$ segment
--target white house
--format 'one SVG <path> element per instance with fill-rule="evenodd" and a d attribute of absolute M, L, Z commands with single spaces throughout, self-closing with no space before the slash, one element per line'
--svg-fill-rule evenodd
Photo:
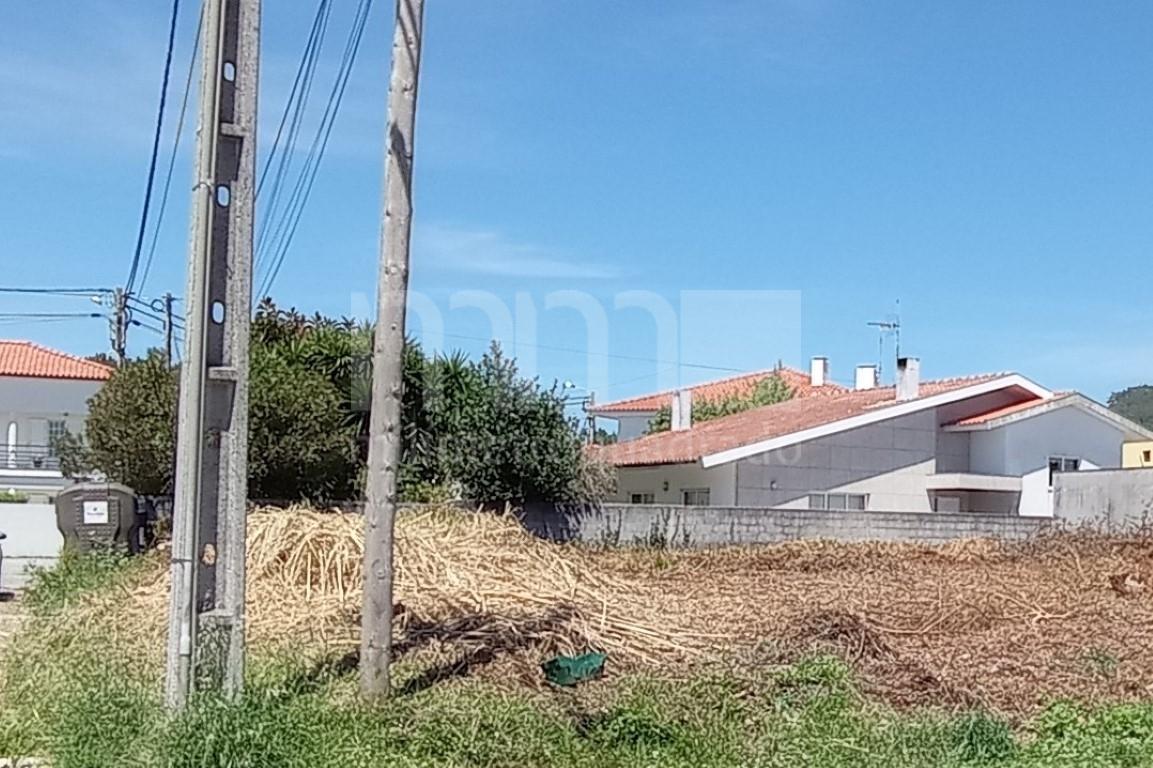
<path fill-rule="evenodd" d="M 53 446 L 54 440 L 66 432 L 80 433 L 84 427 L 88 399 L 96 393 L 113 372 L 108 366 L 25 341 L 0 341 L 0 426 L 3 430 L 4 449 L 0 456 L 0 490 L 13 490 L 35 494 L 50 494 L 65 485 Z"/>
<path fill-rule="evenodd" d="M 877 387 L 874 368 L 861 367 L 853 390 L 827 383 L 827 361 L 817 358 L 805 393 L 788 401 L 697 424 L 691 423 L 691 412 L 674 419 L 674 430 L 629 439 L 598 449 L 598 455 L 618 468 L 618 501 L 634 503 L 921 512 L 973 512 L 1051 517 L 1053 474 L 1084 469 L 1120 467 L 1124 442 L 1153 439 L 1153 433 L 1079 394 L 1053 392 L 1018 374 L 996 374 L 921 382 L 917 359 L 900 360 L 896 387 Z M 600 408 L 608 417 L 615 403 Z"/>
<path fill-rule="evenodd" d="M 844 393 L 847 389 L 828 381 L 826 358 L 815 358 L 814 369 L 816 378 L 790 367 L 785 366 L 739 375 L 686 388 L 690 398 L 698 402 L 750 395 L 760 383 L 770 376 L 779 376 L 792 390 L 794 398 Z M 622 442 L 639 438 L 647 433 L 651 421 L 662 408 L 669 407 L 675 392 L 667 391 L 588 407 L 588 413 L 597 417 L 616 421 L 618 426 L 617 439 Z"/>

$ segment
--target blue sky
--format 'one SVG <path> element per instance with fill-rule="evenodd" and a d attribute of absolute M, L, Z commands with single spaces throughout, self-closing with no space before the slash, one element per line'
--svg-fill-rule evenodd
<path fill-rule="evenodd" d="M 571 379 L 603 400 L 745 370 L 829 355 L 834 378 L 851 381 L 853 364 L 876 361 L 878 336 L 865 323 L 885 318 L 900 298 L 904 351 L 921 357 L 928 377 L 1014 369 L 1053 387 L 1080 389 L 1095 397 L 1153 379 L 1148 265 L 1153 252 L 1153 4 L 1145 2 L 850 2 L 846 0 L 760 0 L 556 3 L 539 0 L 429 0 L 417 143 L 416 228 L 412 286 L 433 321 L 412 319 L 414 333 L 476 354 L 494 332 L 544 379 Z M 124 282 L 135 237 L 166 32 L 166 2 L 71 0 L 6 5 L 0 30 L 0 221 L 3 285 L 113 285 Z M 377 252 L 391 4 L 379 0 L 308 209 L 272 294 L 280 303 L 333 314 L 370 314 Z M 267 150 L 306 35 L 313 3 L 266 2 L 261 137 Z M 190 177 L 187 134 L 147 295 L 183 290 Z M 106 325 L 86 321 L 0 325 L 1 336 L 29 338 L 83 354 L 107 349 Z M 321 95 L 329 86 L 355 3 L 337 0 L 316 88 Z M 167 119 L 171 135 L 195 23 L 195 3 L 185 0 Z M 78 311 L 91 306 L 78 299 L 26 300 L 0 294 L 0 311 Z M 158 338 L 137 329 L 131 345 L 138 353 Z"/>

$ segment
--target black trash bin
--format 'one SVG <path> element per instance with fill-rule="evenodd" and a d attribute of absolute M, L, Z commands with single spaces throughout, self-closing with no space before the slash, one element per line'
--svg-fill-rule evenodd
<path fill-rule="evenodd" d="M 71 486 L 58 493 L 55 501 L 57 525 L 64 539 L 64 546 L 79 552 L 114 549 L 135 553 L 142 552 L 144 520 L 143 510 L 131 488 L 117 483 L 101 482 L 83 482 Z"/>

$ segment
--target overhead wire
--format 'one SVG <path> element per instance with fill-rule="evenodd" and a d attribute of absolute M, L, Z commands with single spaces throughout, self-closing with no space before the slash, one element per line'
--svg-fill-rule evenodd
<path fill-rule="evenodd" d="M 729 367 L 662 360 L 653 358 L 605 352 L 600 352 L 584 349 L 538 344 L 526 344 L 518 342 L 516 346 L 526 346 L 534 349 L 584 355 L 637 362 L 653 363 L 657 365 L 734 373 L 746 373 L 743 369 Z M 485 342 L 490 342 L 494 339 L 477 336 L 449 333 L 444 333 L 444 337 L 466 340 Z"/>
<path fill-rule="evenodd" d="M 0 314 L 0 320 L 27 320 L 31 321 L 40 320 L 57 320 L 87 318 L 95 318 L 106 317 L 103 313 L 96 312 L 88 313 L 75 312 L 71 313 L 57 312 L 5 312 Z"/>
<path fill-rule="evenodd" d="M 290 156 L 301 122 L 312 84 L 319 52 L 325 36 L 330 9 L 329 0 L 320 0 L 313 20 L 313 24 L 292 85 L 270 152 L 266 159 L 256 187 L 255 196 L 258 200 L 266 178 L 276 159 L 285 127 L 291 113 L 292 121 L 289 125 L 289 134 L 285 150 L 277 167 L 277 175 L 274 179 L 272 198 L 274 202 L 284 173 L 286 161 Z"/>
<path fill-rule="evenodd" d="M 180 0 L 173 0 L 172 4 L 165 63 L 163 71 L 160 99 L 155 125 L 151 156 L 136 244 L 126 284 L 126 293 L 132 293 L 134 287 L 143 249 L 147 226 L 163 127 L 163 119 L 167 98 L 180 4 Z"/>
<path fill-rule="evenodd" d="M 280 272 L 313 188 L 318 170 L 326 150 L 336 118 L 339 113 L 349 78 L 357 57 L 367 20 L 373 0 L 360 0 L 333 85 L 323 115 L 288 203 L 285 215 L 279 222 L 273 233 L 272 247 L 274 252 L 254 301 L 268 294 Z"/>
<path fill-rule="evenodd" d="M 180 109 L 160 201 L 148 251 L 139 285 L 139 292 L 144 292 L 156 252 L 160 232 L 166 210 L 176 162 L 184 128 L 196 64 L 199 58 L 200 41 L 203 28 L 205 6 L 202 4 L 193 41 Z"/>
<path fill-rule="evenodd" d="M 66 288 L 62 287 L 58 288 L 54 287 L 0 287 L 0 293 L 29 294 L 39 294 L 69 296 L 88 296 L 98 294 L 110 294 L 114 291 L 109 288 Z"/>
<path fill-rule="evenodd" d="M 298 77 L 286 102 L 276 140 L 263 168 L 256 190 L 256 199 L 259 203 L 254 259 L 254 275 L 259 275 L 264 267 L 271 232 L 280 230 L 289 211 L 280 212 L 282 194 L 293 160 L 299 135 L 303 126 L 319 60 L 328 28 L 331 6 L 329 0 L 320 0 L 310 33 L 297 70 Z M 275 167 L 267 197 L 261 195 L 269 172 Z M 279 142 L 286 122 L 289 128 L 283 145 Z"/>

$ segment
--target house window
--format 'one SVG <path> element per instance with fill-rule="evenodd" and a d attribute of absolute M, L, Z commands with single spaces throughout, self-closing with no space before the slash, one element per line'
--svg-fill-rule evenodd
<path fill-rule="evenodd" d="M 1153 450 L 1144 450 L 1142 453 L 1142 463 L 1149 463 L 1153 462 Z"/>
<path fill-rule="evenodd" d="M 57 444 L 67 433 L 67 425 L 65 420 L 48 420 L 47 424 L 48 440 L 48 454 L 51 456 L 57 456 Z"/>
<path fill-rule="evenodd" d="M 686 506 L 708 506 L 710 503 L 710 489 L 706 488 L 699 488 L 695 489 L 682 489 L 682 503 Z"/>
<path fill-rule="evenodd" d="M 1049 471 L 1049 486 L 1052 488 L 1055 474 L 1063 472 L 1074 472 L 1080 469 L 1081 460 L 1077 457 L 1057 456 L 1051 456 L 1048 461 Z"/>
<path fill-rule="evenodd" d="M 868 494 L 842 493 L 810 493 L 809 498 L 809 508 L 814 509 L 840 511 L 862 511 L 868 508 Z"/>
<path fill-rule="evenodd" d="M 635 504 L 651 504 L 655 503 L 655 494 L 650 492 L 643 492 L 641 493 L 632 493 L 630 496 L 630 503 Z"/>

